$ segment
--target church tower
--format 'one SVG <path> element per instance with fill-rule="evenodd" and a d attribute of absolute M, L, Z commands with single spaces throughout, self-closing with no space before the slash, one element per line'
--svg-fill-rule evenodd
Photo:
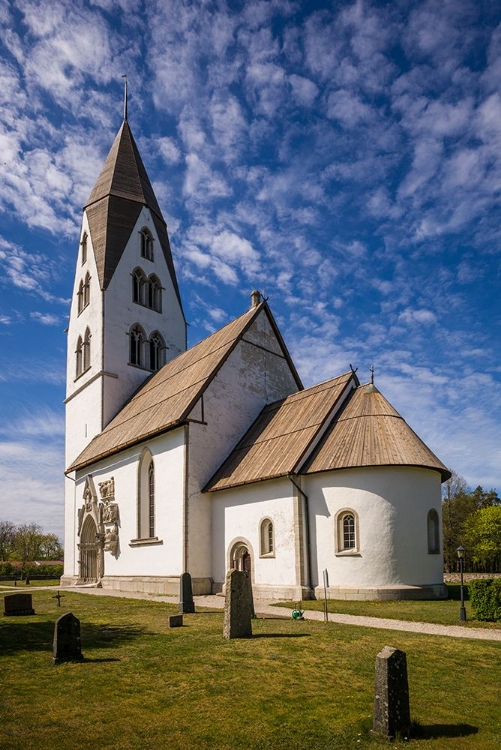
<path fill-rule="evenodd" d="M 84 209 L 68 330 L 66 411 L 66 466 L 70 465 L 93 438 L 102 431 L 147 377 L 171 359 L 186 350 L 186 325 L 165 222 L 130 129 L 125 111 L 124 120 Z"/>

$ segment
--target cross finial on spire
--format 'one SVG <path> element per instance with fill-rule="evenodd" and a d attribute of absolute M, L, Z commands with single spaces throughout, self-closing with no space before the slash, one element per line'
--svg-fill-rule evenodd
<path fill-rule="evenodd" d="M 127 75 L 125 74 L 121 77 L 125 79 L 124 86 L 124 122 L 127 122 L 127 114 L 128 116 L 127 109 L 127 98 L 128 94 L 127 85 Z"/>
<path fill-rule="evenodd" d="M 370 369 L 371 375 L 371 384 L 374 385 L 374 377 L 375 369 L 373 364 L 372 364 Z"/>

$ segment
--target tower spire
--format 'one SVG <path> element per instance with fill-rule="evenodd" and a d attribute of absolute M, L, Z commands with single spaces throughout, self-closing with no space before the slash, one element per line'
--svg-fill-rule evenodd
<path fill-rule="evenodd" d="M 127 100 L 128 96 L 127 77 L 126 73 L 121 77 L 125 79 L 124 82 L 124 122 L 127 122 L 128 116 L 127 108 L 128 104 Z"/>

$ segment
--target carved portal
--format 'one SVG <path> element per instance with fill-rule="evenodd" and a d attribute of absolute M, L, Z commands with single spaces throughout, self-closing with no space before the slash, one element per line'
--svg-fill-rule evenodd
<path fill-rule="evenodd" d="M 98 581 L 104 576 L 104 551 L 109 552 L 116 557 L 119 551 L 119 508 L 117 502 L 111 502 L 115 498 L 114 478 L 99 483 L 99 488 L 101 499 L 98 501 L 92 476 L 88 475 L 86 479 L 83 494 L 83 505 L 78 510 L 78 534 L 80 541 L 78 545 L 79 555 L 79 578 L 81 582 Z"/>

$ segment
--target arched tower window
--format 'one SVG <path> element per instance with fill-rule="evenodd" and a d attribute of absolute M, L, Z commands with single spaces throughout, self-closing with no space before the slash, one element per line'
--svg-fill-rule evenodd
<path fill-rule="evenodd" d="M 148 281 L 149 281 L 147 290 L 148 298 L 146 301 L 147 306 L 152 309 L 156 311 L 161 312 L 162 306 L 162 289 L 160 281 L 156 275 L 151 275 Z"/>
<path fill-rule="evenodd" d="M 159 333 L 156 331 L 150 336 L 149 345 L 149 366 L 152 371 L 157 371 L 164 363 L 164 357 L 165 345 L 163 339 Z"/>
<path fill-rule="evenodd" d="M 87 259 L 87 244 L 88 236 L 86 232 L 84 232 L 81 242 L 81 262 L 83 266 L 86 263 Z"/>
<path fill-rule="evenodd" d="M 146 259 L 152 261 L 154 260 L 153 245 L 153 237 L 150 231 L 147 227 L 143 227 L 140 233 L 141 249 L 141 256 Z"/>
<path fill-rule="evenodd" d="M 145 449 L 140 457 L 138 471 L 138 539 L 156 538 L 155 535 L 155 470 L 153 457 L 148 449 Z"/>
<path fill-rule="evenodd" d="M 338 512 L 336 519 L 336 554 L 351 553 L 358 553 L 359 547 L 359 525 L 357 513 L 350 509 L 345 509 Z"/>
<path fill-rule="evenodd" d="M 133 302 L 140 304 L 144 304 L 144 297 L 146 277 L 144 273 L 140 268 L 136 268 L 132 274 L 132 296 Z"/>
<path fill-rule="evenodd" d="M 83 344 L 83 372 L 89 369 L 91 365 L 91 333 L 89 328 L 87 328 L 84 335 Z"/>
<path fill-rule="evenodd" d="M 79 336 L 77 341 L 76 352 L 76 377 L 80 376 L 83 371 L 83 341 L 81 336 Z"/>
<path fill-rule="evenodd" d="M 438 513 L 434 508 L 428 511 L 427 522 L 427 529 L 428 551 L 429 554 L 438 554 L 440 551 L 439 519 Z"/>
<path fill-rule="evenodd" d="M 85 308 L 90 302 L 90 276 L 89 272 L 87 272 L 85 278 L 85 280 L 83 286 L 83 307 Z"/>
<path fill-rule="evenodd" d="M 273 522 L 268 517 L 261 522 L 260 529 L 260 552 L 261 556 L 273 556 L 275 551 L 274 530 Z"/>
<path fill-rule="evenodd" d="M 84 284 L 83 280 L 81 280 L 79 286 L 77 294 L 77 300 L 78 314 L 80 314 L 84 308 Z"/>
<path fill-rule="evenodd" d="M 144 348 L 145 336 L 143 329 L 137 324 L 131 328 L 129 333 L 130 341 L 130 350 L 129 363 L 133 365 L 143 366 L 143 359 L 144 355 L 143 352 Z"/>

